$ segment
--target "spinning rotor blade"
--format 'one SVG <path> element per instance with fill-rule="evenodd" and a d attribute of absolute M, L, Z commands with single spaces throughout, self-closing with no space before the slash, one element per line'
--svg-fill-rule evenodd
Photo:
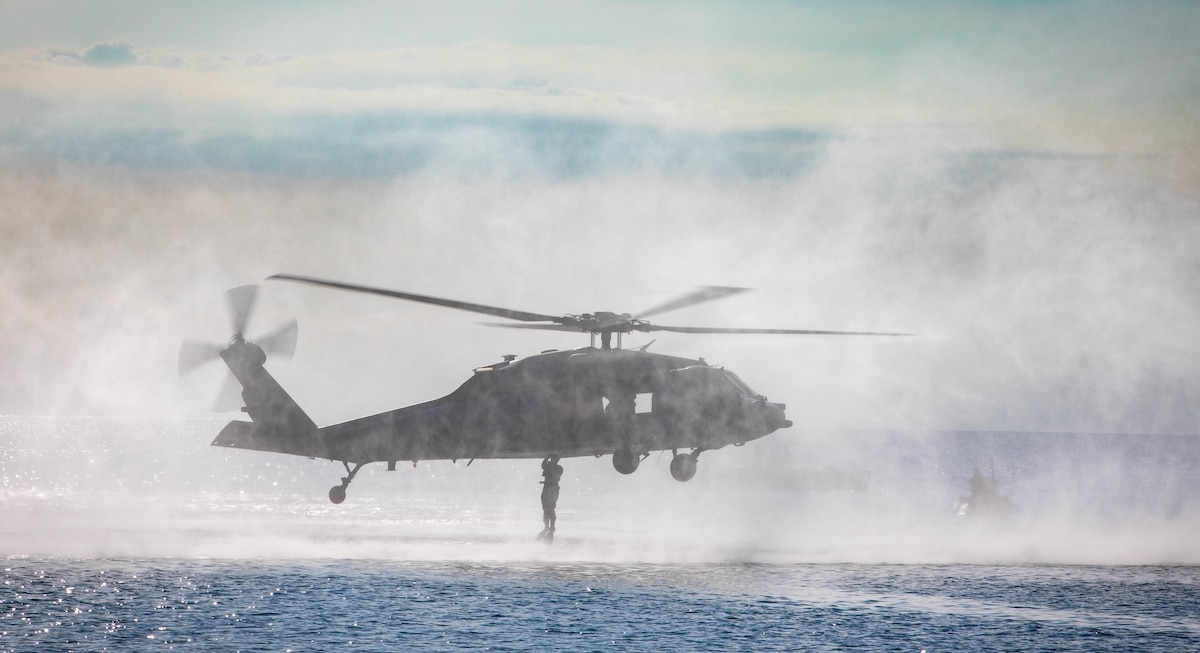
<path fill-rule="evenodd" d="M 280 356 L 290 359 L 294 354 L 296 347 L 298 335 L 298 324 L 296 320 L 292 319 L 261 338 L 255 340 L 256 344 L 262 349 L 267 356 Z"/>
<path fill-rule="evenodd" d="M 258 286 L 248 285 L 235 288 L 226 293 L 234 335 L 228 343 L 221 344 L 193 341 L 185 341 L 181 346 L 178 363 L 181 376 L 208 362 L 220 358 L 225 351 L 231 351 L 237 356 L 255 355 L 255 350 L 261 349 L 261 354 L 268 356 L 282 356 L 290 358 L 294 353 L 297 342 L 298 328 L 296 320 L 291 320 L 278 327 L 254 343 L 245 338 L 245 332 L 257 301 Z M 242 386 L 233 374 L 228 374 L 213 408 L 214 412 L 228 412 L 237 410 L 243 405 Z"/>
<path fill-rule="evenodd" d="M 704 286 L 677 298 L 654 307 L 637 315 L 638 319 L 643 319 L 655 315 L 697 304 L 714 300 L 750 290 L 746 288 L 714 286 Z"/>
<path fill-rule="evenodd" d="M 181 347 L 179 357 L 179 372 L 181 376 L 197 368 L 202 365 L 218 358 L 225 346 L 215 344 L 192 341 L 185 341 Z"/>
<path fill-rule="evenodd" d="M 521 324 L 499 323 L 482 322 L 478 324 L 491 327 L 515 329 L 578 332 L 582 331 L 578 327 L 561 324 Z"/>
<path fill-rule="evenodd" d="M 617 314 L 605 312 L 577 315 L 554 316 L 514 310 L 398 291 L 286 273 L 272 275 L 267 279 L 277 279 L 408 300 L 536 324 L 483 323 L 487 326 L 520 329 L 559 331 L 576 331 L 595 334 L 665 331 L 694 334 L 767 334 L 790 335 L 887 336 L 910 336 L 916 334 L 884 332 L 861 332 L 817 330 L 662 326 L 649 323 L 643 318 L 726 297 L 749 289 L 738 287 L 706 286 L 651 308 L 634 318 L 626 314 Z"/>
<path fill-rule="evenodd" d="M 787 335 L 829 335 L 852 336 L 913 336 L 917 334 L 905 333 L 879 332 L 862 332 L 811 330 L 780 329 L 740 328 L 689 327 L 654 325 L 646 325 L 645 331 L 664 331 L 695 334 L 764 334 Z"/>
<path fill-rule="evenodd" d="M 215 412 L 229 412 L 238 411 L 243 404 L 242 391 L 242 386 L 231 372 L 226 377 L 212 409 Z"/>
<path fill-rule="evenodd" d="M 430 304 L 504 318 L 530 322 L 536 321 L 557 322 L 559 317 L 452 300 L 403 292 L 376 287 L 366 286 L 284 273 L 271 276 L 267 279 L 277 279 L 383 296 Z"/>
<path fill-rule="evenodd" d="M 244 334 L 250 316 L 256 302 L 258 289 L 256 285 L 247 285 L 232 289 L 226 293 L 229 304 L 232 324 L 234 334 Z"/>

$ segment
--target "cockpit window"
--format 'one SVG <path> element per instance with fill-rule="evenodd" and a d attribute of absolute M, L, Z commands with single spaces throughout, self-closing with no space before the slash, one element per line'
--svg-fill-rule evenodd
<path fill-rule="evenodd" d="M 722 374 L 741 394 L 755 398 L 764 398 L 754 391 L 747 385 L 734 373 L 728 370 L 720 370 Z"/>

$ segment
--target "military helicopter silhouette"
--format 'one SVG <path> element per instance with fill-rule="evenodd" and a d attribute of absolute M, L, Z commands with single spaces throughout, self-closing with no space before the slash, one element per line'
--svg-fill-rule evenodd
<path fill-rule="evenodd" d="M 751 441 L 792 425 L 784 413 L 786 407 L 755 392 L 730 370 L 686 358 L 621 347 L 624 333 L 661 331 L 694 334 L 763 334 L 852 336 L 905 336 L 900 333 L 652 325 L 646 318 L 741 292 L 744 288 L 707 286 L 637 314 L 601 312 L 559 316 L 527 312 L 292 274 L 276 274 L 269 278 L 442 306 L 517 321 L 489 326 L 590 333 L 590 346 L 572 350 L 550 350 L 520 359 L 514 356 L 478 368 L 459 388 L 439 399 L 319 428 L 263 366 L 268 354 L 290 356 L 295 350 L 297 329 L 294 319 L 254 342 L 244 336 L 257 295 L 257 286 L 245 286 L 228 291 L 234 336 L 225 345 L 185 342 L 180 351 L 179 366 L 181 375 L 216 357 L 224 360 L 234 378 L 226 384 L 218 409 L 235 409 L 239 384 L 241 408 L 251 421 L 231 420 L 213 441 L 212 445 L 341 461 L 347 474 L 328 494 L 335 505 L 345 501 L 347 488 L 364 465 L 382 461 L 393 471 L 399 461 L 502 459 L 533 459 L 611 455 L 614 468 L 622 474 L 632 474 L 652 451 L 672 451 L 671 475 L 682 483 L 694 478 L 700 453 Z"/>

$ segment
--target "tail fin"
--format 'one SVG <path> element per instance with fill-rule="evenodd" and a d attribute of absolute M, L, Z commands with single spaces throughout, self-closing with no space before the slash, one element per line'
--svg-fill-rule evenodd
<path fill-rule="evenodd" d="M 252 421 L 231 421 L 213 441 L 211 445 L 298 455 L 309 457 L 328 457 L 316 424 L 264 368 L 265 353 L 256 345 L 238 338 L 220 354 L 242 386 L 243 409 Z"/>

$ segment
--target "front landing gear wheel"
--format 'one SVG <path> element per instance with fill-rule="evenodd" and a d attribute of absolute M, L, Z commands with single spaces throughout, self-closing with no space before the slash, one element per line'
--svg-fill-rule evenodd
<path fill-rule="evenodd" d="M 690 453 L 681 453 L 675 455 L 672 459 L 670 466 L 671 474 L 676 481 L 683 482 L 687 482 L 693 478 L 697 469 L 697 456 Z"/>
<path fill-rule="evenodd" d="M 338 485 L 340 486 L 333 486 L 329 491 L 329 498 L 332 503 L 337 504 L 343 503 L 346 497 L 346 487 Z"/>
<path fill-rule="evenodd" d="M 640 463 L 640 456 L 631 450 L 627 449 L 622 449 L 613 453 L 613 466 L 619 472 L 626 475 L 631 474 L 636 471 Z"/>

